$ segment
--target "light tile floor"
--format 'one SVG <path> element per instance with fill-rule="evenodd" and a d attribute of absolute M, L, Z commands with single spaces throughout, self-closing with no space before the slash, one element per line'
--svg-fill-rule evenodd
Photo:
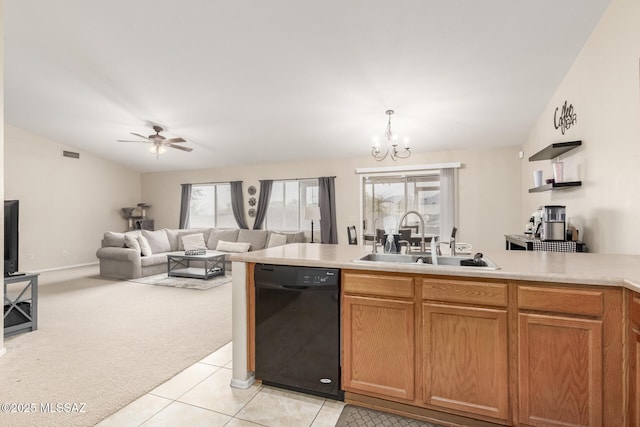
<path fill-rule="evenodd" d="M 299 426 L 321 427 L 334 426 L 345 403 L 257 384 L 245 390 L 230 387 L 231 376 L 232 344 L 231 342 L 131 403 L 97 425 L 101 427 L 122 426 L 203 426 L 252 427 L 261 426 L 276 427 Z"/>

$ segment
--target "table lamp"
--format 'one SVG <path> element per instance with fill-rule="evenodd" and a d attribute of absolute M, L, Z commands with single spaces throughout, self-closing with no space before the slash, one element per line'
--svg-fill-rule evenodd
<path fill-rule="evenodd" d="M 321 219 L 319 206 L 309 206 L 305 208 L 305 220 L 310 220 L 311 222 L 311 243 L 314 243 L 314 220 L 319 220 Z"/>

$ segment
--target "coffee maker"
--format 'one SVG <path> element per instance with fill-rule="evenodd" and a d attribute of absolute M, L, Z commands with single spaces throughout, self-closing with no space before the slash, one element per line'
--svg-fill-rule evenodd
<path fill-rule="evenodd" d="M 540 236 L 541 240 L 550 241 L 564 241 L 566 238 L 566 207 L 558 205 L 546 205 L 542 207 L 542 220 Z"/>

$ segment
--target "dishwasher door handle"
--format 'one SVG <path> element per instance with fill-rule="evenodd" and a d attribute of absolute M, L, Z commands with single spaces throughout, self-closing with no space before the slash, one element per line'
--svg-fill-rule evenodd
<path fill-rule="evenodd" d="M 328 288 L 333 288 L 337 289 L 337 285 L 323 285 L 325 284 L 317 285 L 312 285 L 312 286 L 304 284 L 305 285 L 299 284 L 285 285 L 269 283 L 256 283 L 255 287 L 258 289 L 286 290 L 297 291 L 308 290 L 308 289 L 312 290 L 316 289 L 321 290 Z"/>

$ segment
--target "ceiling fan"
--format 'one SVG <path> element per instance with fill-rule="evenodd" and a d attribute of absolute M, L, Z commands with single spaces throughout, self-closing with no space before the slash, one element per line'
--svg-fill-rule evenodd
<path fill-rule="evenodd" d="M 194 149 L 180 145 L 176 143 L 184 143 L 187 141 L 182 138 L 174 138 L 168 139 L 160 134 L 163 130 L 161 126 L 154 125 L 153 128 L 156 133 L 146 137 L 137 133 L 130 133 L 133 135 L 141 138 L 144 140 L 118 140 L 118 142 L 138 142 L 149 143 L 153 144 L 149 148 L 150 152 L 156 155 L 156 159 L 167 151 L 167 147 L 175 148 L 183 151 L 190 152 Z"/>

